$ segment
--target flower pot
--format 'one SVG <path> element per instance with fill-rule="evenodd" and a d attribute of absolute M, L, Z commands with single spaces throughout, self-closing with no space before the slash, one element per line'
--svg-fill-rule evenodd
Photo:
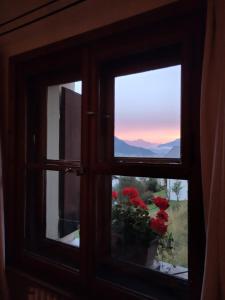
<path fill-rule="evenodd" d="M 121 238 L 116 240 L 114 238 L 112 245 L 112 256 L 118 259 L 140 265 L 148 267 L 151 267 L 154 261 L 154 259 L 157 253 L 158 241 L 158 239 L 152 240 L 149 245 L 149 247 L 147 247 L 143 245 L 139 242 L 137 241 L 124 243 Z"/>
<path fill-rule="evenodd" d="M 125 261 L 131 262 L 140 265 L 145 265 L 148 257 L 148 248 L 144 246 L 136 244 L 131 244 L 123 247 L 122 252 L 120 258 L 121 259 Z"/>
<path fill-rule="evenodd" d="M 153 265 L 155 257 L 156 257 L 158 245 L 158 239 L 155 239 L 151 241 L 149 247 L 148 246 L 148 250 L 145 266 L 147 267 L 151 267 Z"/>

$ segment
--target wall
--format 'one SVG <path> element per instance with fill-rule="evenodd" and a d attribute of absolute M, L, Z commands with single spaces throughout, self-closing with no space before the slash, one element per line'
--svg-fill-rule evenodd
<path fill-rule="evenodd" d="M 9 94 L 11 89 L 8 83 L 9 75 L 9 57 L 40 47 L 98 28 L 132 16 L 140 14 L 156 8 L 177 1 L 173 0 L 93 0 L 85 0 L 76 5 L 74 0 L 49 1 L 41 0 L 2 0 L 0 4 L 0 92 L 1 110 L 0 121 L 1 129 L 4 133 L 3 148 L 8 151 L 7 146 L 7 141 L 10 135 L 8 119 L 9 111 Z M 17 276 L 12 280 L 15 293 L 17 294 L 17 290 L 15 287 Z M 13 165 L 13 162 L 8 163 Z"/>
<path fill-rule="evenodd" d="M 115 22 L 124 19 L 128 18 L 176 1 L 177 0 L 122 0 L 84 0 L 77 4 L 75 0 L 48 1 L 26 0 L 5 0 L 0 2 L 0 67 L 1 71 L 0 78 L 0 100 L 4 99 L 4 103 L 0 106 L 5 109 L 1 120 L 6 130 L 8 126 L 7 116 L 8 116 L 8 69 L 9 57 L 21 53 L 62 40 Z M 27 12 L 38 7 L 42 7 L 22 17 L 18 17 Z M 22 25 L 33 21 L 35 22 L 20 28 Z M 4 25 L 4 22 L 11 20 L 15 20 Z M 5 136 L 8 137 L 9 132 L 5 131 Z M 47 14 L 52 14 L 46 18 Z M 15 31 L 7 32 L 11 30 Z"/>
<path fill-rule="evenodd" d="M 168 3 L 175 2 L 174 0 L 153 0 L 155 1 L 143 0 L 139 1 L 135 0 L 86 0 L 80 3 L 48 17 L 10 33 L 0 36 L 0 46 L 3 47 L 5 55 L 13 55 L 35 48 L 67 38 L 89 30 L 103 26 L 131 16 L 139 14 Z M 16 21 L 6 26 L 0 26 L 0 34 L 14 27 L 22 25 L 26 21 L 25 18 L 21 18 L 20 22 Z M 56 11 L 49 5 L 44 12 L 40 9 L 30 20 L 44 16 L 49 12 Z M 12 1 L 8 1 L 8 8 L 5 8 L 5 12 L 8 11 Z M 20 13 L 19 11 L 14 11 L 14 17 Z M 0 15 L 0 24 L 5 19 Z M 66 3 L 69 1 L 63 0 L 62 2 Z M 2 11 L 1 4 L 0 5 L 0 11 Z M 35 1 L 33 0 L 35 6 Z"/>

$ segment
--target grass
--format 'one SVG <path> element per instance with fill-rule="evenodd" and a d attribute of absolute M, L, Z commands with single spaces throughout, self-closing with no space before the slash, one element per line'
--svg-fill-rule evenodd
<path fill-rule="evenodd" d="M 167 197 L 166 194 L 165 190 L 160 190 L 162 191 L 156 192 L 155 191 L 154 196 L 165 197 Z"/>
<path fill-rule="evenodd" d="M 181 201 L 177 203 L 177 201 L 170 201 L 170 207 L 168 208 L 169 220 L 168 232 L 172 232 L 174 239 L 174 254 L 173 263 L 174 265 L 178 265 L 186 267 L 188 266 L 188 219 L 187 221 L 188 215 L 188 201 Z"/>
<path fill-rule="evenodd" d="M 75 231 L 75 236 L 73 237 L 77 238 L 80 238 L 80 236 L 79 229 Z"/>

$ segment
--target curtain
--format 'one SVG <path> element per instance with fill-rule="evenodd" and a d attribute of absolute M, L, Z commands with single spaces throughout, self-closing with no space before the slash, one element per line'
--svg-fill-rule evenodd
<path fill-rule="evenodd" d="M 201 107 L 201 154 L 202 172 L 203 194 L 206 234 L 206 253 L 204 274 L 202 292 L 202 300 L 220 300 L 225 299 L 225 0 L 208 0 L 206 35 L 203 68 Z"/>
<path fill-rule="evenodd" d="M 8 299 L 6 284 L 5 271 L 5 250 L 4 229 L 4 215 L 3 196 L 3 188 L 2 169 L 1 150 L 1 144 L 0 146 L 0 299 L 4 300 Z"/>

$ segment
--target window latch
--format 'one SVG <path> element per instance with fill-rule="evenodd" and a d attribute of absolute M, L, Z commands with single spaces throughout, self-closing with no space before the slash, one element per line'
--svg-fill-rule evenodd
<path fill-rule="evenodd" d="M 82 167 L 77 168 L 77 169 L 69 167 L 70 168 L 66 168 L 64 172 L 66 173 L 64 174 L 76 172 L 77 177 L 78 176 L 80 176 L 84 175 L 85 171 L 84 173 L 84 168 Z"/>
<path fill-rule="evenodd" d="M 70 173 L 74 172 L 73 168 L 66 168 L 64 172 L 66 173 Z"/>

